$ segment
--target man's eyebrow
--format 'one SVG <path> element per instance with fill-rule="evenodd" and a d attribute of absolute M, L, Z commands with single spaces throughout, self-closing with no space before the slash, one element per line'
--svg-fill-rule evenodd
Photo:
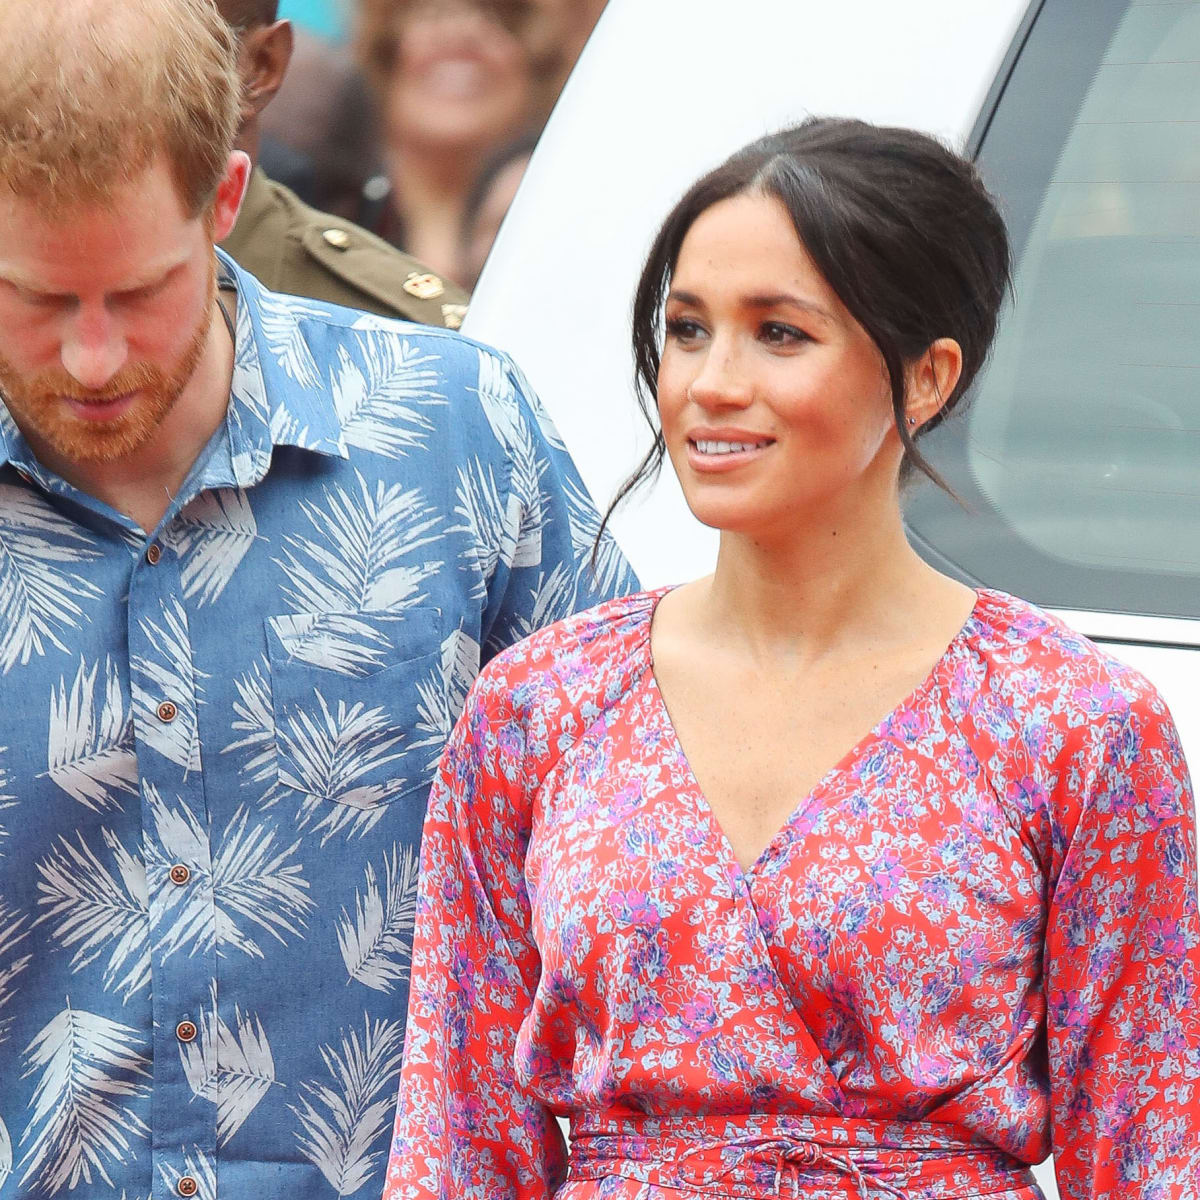
<path fill-rule="evenodd" d="M 0 266 L 0 281 L 33 295 L 54 298 L 71 298 L 74 293 L 45 288 L 40 281 L 33 277 Z M 185 260 L 168 264 L 154 270 L 112 293 L 114 295 L 127 295 L 166 283 L 175 272 L 185 265 Z"/>
<path fill-rule="evenodd" d="M 754 293 L 742 298 L 742 303 L 748 307 L 763 309 L 785 306 L 798 308 L 830 323 L 836 323 L 835 315 L 822 305 L 789 292 Z M 685 290 L 671 289 L 666 300 L 694 307 L 704 307 L 704 303 L 699 296 Z"/>

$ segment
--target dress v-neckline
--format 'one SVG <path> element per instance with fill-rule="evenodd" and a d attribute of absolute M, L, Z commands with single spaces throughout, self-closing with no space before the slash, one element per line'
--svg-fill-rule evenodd
<path fill-rule="evenodd" d="M 962 644 L 976 625 L 985 594 L 983 589 L 975 589 L 975 600 L 963 623 L 921 681 L 846 751 L 788 811 L 788 815 L 748 866 L 743 865 L 695 773 L 657 678 L 651 637 L 655 614 L 662 599 L 674 589 L 674 585 L 655 592 L 646 621 L 647 680 L 662 720 L 680 760 L 686 770 L 690 788 L 708 826 L 712 839 L 718 844 L 725 859 L 748 884 L 796 824 L 831 785 L 865 755 L 868 747 L 881 741 L 885 730 L 902 713 L 924 700 L 938 686 L 957 657 Z"/>

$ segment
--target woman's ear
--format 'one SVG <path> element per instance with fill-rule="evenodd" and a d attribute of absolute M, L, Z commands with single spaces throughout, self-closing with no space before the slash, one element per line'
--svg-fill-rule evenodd
<path fill-rule="evenodd" d="M 952 338 L 939 338 L 932 343 L 925 352 L 912 361 L 907 370 L 906 411 L 912 429 L 919 428 L 937 415 L 951 396 L 961 375 L 963 356 L 959 343 Z"/>

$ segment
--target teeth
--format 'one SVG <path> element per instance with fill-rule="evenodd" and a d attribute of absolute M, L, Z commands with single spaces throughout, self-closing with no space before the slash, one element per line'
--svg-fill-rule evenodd
<path fill-rule="evenodd" d="M 697 439 L 694 443 L 699 451 L 704 454 L 717 455 L 734 453 L 756 449 L 764 446 L 768 443 L 762 442 L 757 443 L 704 440 Z"/>

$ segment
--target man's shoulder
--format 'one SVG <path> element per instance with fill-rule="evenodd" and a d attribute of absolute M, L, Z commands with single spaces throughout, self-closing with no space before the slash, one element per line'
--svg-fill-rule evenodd
<path fill-rule="evenodd" d="M 248 208 L 223 248 L 270 289 L 436 327 L 457 329 L 466 313 L 469 297 L 462 289 L 425 268 L 422 264 L 349 220 L 311 208 L 287 188 L 258 172 L 247 199 Z"/>

